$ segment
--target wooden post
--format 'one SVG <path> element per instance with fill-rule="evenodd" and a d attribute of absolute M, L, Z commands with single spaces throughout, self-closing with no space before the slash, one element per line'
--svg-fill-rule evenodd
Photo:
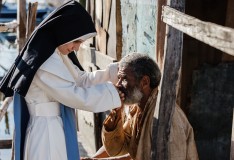
<path fill-rule="evenodd" d="M 36 3 L 29 3 L 27 18 L 27 22 L 26 35 L 26 41 L 30 36 L 33 31 L 34 31 L 36 24 L 36 18 L 37 10 L 38 2 L 34 2 Z"/>
<path fill-rule="evenodd" d="M 17 35 L 18 47 L 18 51 L 20 52 L 22 48 L 25 43 L 26 27 L 26 0 L 17 0 L 17 22 L 19 25 L 18 29 L 17 30 Z"/>
<path fill-rule="evenodd" d="M 123 34 L 122 29 L 122 23 L 121 8 L 121 3 L 120 5 L 121 1 L 120 0 L 116 0 L 116 59 L 119 61 L 122 57 L 122 32 Z M 109 43 L 111 43 L 110 41 Z"/>
<path fill-rule="evenodd" d="M 231 146 L 230 150 L 231 150 L 230 156 L 230 160 L 234 160 L 234 108 L 233 111 L 233 116 L 232 129 L 231 142 Z"/>
<path fill-rule="evenodd" d="M 162 20 L 162 6 L 166 5 L 167 1 L 168 0 L 158 0 L 157 3 L 157 19 L 156 23 L 157 21 L 156 27 L 157 25 L 156 36 L 156 56 L 157 64 L 158 64 L 161 71 L 163 71 L 163 66 L 164 50 L 165 39 L 166 29 L 166 25 Z"/>
<path fill-rule="evenodd" d="M 183 33 L 171 27 L 167 26 L 166 27 L 165 47 L 163 72 L 162 77 L 161 84 L 159 89 L 161 97 L 157 101 L 153 124 L 152 143 L 152 160 L 156 159 L 161 160 L 168 160 L 168 144 L 170 133 L 171 122 L 172 114 L 175 108 L 176 98 L 176 94 L 178 86 L 179 77 L 182 63 L 182 53 L 183 37 Z M 185 4 L 184 0 L 168 0 L 167 5 L 171 6 L 171 7 L 184 12 Z"/>
<path fill-rule="evenodd" d="M 225 26 L 229 27 L 234 28 L 234 0 L 228 0 L 227 5 L 226 20 Z M 234 61 L 234 56 L 226 55 L 228 54 L 224 53 L 223 52 L 222 61 Z"/>
<path fill-rule="evenodd" d="M 0 0 L 0 13 L 2 9 L 2 0 Z"/>

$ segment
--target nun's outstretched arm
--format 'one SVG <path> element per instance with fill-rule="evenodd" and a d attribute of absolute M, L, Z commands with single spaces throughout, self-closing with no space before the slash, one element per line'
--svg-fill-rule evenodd
<path fill-rule="evenodd" d="M 76 83 L 55 75 L 43 70 L 38 70 L 34 78 L 34 83 L 43 90 L 47 94 L 53 98 L 57 101 L 67 106 L 78 109 L 94 112 L 101 112 L 113 109 L 118 107 L 121 106 L 121 101 L 119 95 L 119 94 L 116 88 L 111 82 L 107 82 L 89 87 L 80 87 L 76 85 Z"/>

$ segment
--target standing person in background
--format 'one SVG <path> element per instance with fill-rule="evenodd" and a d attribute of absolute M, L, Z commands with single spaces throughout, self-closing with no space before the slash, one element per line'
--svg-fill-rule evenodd
<path fill-rule="evenodd" d="M 123 96 L 112 83 L 107 81 L 117 82 L 117 64 L 112 64 L 108 66 L 106 70 L 102 70 L 91 73 L 83 72 L 79 63 L 76 58 L 73 51 L 78 51 L 82 42 L 96 35 L 96 31 L 90 15 L 86 11 L 77 1 L 69 1 L 52 12 L 34 31 L 9 71 L 0 84 L 0 91 L 4 93 L 6 97 L 14 96 L 15 143 L 15 160 L 79 160 L 79 154 L 75 122 L 74 109 L 80 109 L 95 112 L 101 112 L 121 106 L 121 100 L 119 95 Z"/>

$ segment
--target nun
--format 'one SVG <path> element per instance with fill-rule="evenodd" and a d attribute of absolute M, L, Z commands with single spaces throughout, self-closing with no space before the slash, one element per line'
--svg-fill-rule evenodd
<path fill-rule="evenodd" d="M 80 159 L 78 145 L 74 111 L 75 109 L 79 109 L 94 112 L 101 112 L 121 106 L 121 101 L 124 97 L 113 84 L 117 82 L 117 75 L 118 65 L 114 63 L 109 65 L 105 70 L 99 70 L 95 72 L 84 72 L 74 52 L 78 50 L 82 42 L 96 35 L 96 31 L 90 15 L 86 11 L 77 1 L 68 1 L 50 14 L 34 31 L 25 45 L 9 71 L 0 83 L 0 90 L 6 97 L 13 96 L 15 131 L 15 160 L 76 160 Z"/>

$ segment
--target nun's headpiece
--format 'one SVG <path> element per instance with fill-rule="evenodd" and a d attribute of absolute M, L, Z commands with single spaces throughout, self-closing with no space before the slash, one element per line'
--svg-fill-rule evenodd
<path fill-rule="evenodd" d="M 0 83 L 0 91 L 4 93 L 7 97 L 13 95 L 14 91 L 19 93 L 20 95 L 25 96 L 31 83 L 34 76 L 39 67 L 50 57 L 58 46 L 75 40 L 79 40 L 83 41 L 87 39 L 96 35 L 96 31 L 90 15 L 79 3 L 73 0 L 68 2 L 61 6 L 50 14 L 46 19 L 42 21 L 32 34 L 20 53 L 20 55 L 16 58 L 15 62 L 10 69 L 7 74 Z"/>

